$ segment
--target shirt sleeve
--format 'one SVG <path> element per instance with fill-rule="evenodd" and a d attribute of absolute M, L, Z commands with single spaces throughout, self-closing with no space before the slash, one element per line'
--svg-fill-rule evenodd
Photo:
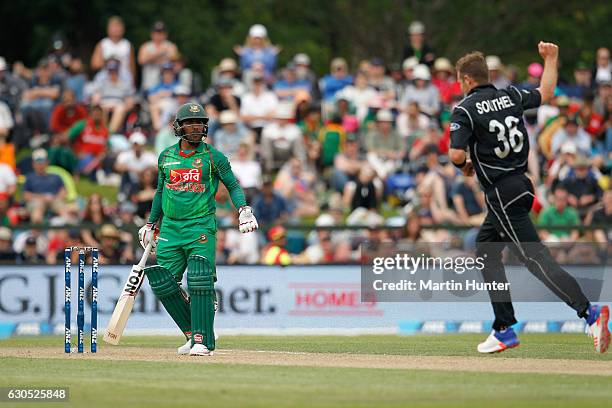
<path fill-rule="evenodd" d="M 156 193 L 153 200 L 149 217 L 148 222 L 150 223 L 154 223 L 158 221 L 162 213 L 162 202 L 163 190 L 165 183 L 165 175 L 162 168 L 164 153 L 162 153 L 158 160 L 158 179 Z"/>
<path fill-rule="evenodd" d="M 84 129 L 86 124 L 86 120 L 81 120 L 77 122 L 68 130 L 68 135 L 70 140 L 74 140 L 79 136 L 77 135 L 81 134 Z"/>
<path fill-rule="evenodd" d="M 473 124 L 466 108 L 459 106 L 454 108 L 451 116 L 450 125 L 450 132 L 451 148 L 466 150 L 473 132 Z"/>
<path fill-rule="evenodd" d="M 541 95 L 538 89 L 528 90 L 520 90 L 514 86 L 510 86 L 508 92 L 515 97 L 514 99 L 519 102 L 524 110 L 526 110 L 539 107 L 541 104 Z"/>
<path fill-rule="evenodd" d="M 237 208 L 247 205 L 243 190 L 242 189 L 231 168 L 231 166 L 226 156 L 219 152 L 213 151 L 214 164 L 216 172 L 228 191 L 233 204 Z"/>

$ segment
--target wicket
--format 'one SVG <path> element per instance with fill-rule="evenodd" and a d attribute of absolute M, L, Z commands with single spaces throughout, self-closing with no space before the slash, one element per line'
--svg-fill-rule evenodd
<path fill-rule="evenodd" d="M 84 352 L 84 332 L 85 314 L 84 310 L 85 296 L 85 258 L 86 252 L 90 252 L 92 256 L 91 277 L 92 294 L 91 311 L 91 353 L 97 353 L 97 320 L 98 286 L 98 271 L 99 267 L 98 254 L 98 248 L 90 247 L 67 247 L 64 254 L 65 290 L 65 303 L 64 307 L 65 315 L 65 339 L 64 347 L 65 353 L 71 353 L 71 300 L 72 296 L 71 285 L 71 270 L 72 262 L 71 258 L 73 249 L 78 251 L 78 291 L 77 314 L 77 350 L 80 354 Z"/>

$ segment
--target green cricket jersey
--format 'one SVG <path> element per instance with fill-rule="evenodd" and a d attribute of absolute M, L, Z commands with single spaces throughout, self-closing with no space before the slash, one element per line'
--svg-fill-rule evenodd
<path fill-rule="evenodd" d="M 187 152 L 180 150 L 180 139 L 178 143 L 165 149 L 160 155 L 158 161 L 158 180 L 157 191 L 153 201 L 149 222 L 154 222 L 158 221 L 163 211 L 164 216 L 177 220 L 189 220 L 214 215 L 215 211 L 215 196 L 220 181 L 224 183 L 228 190 L 233 203 L 236 208 L 246 205 L 243 191 L 233 173 L 229 162 L 225 155 L 206 143 L 202 142 L 194 149 Z"/>

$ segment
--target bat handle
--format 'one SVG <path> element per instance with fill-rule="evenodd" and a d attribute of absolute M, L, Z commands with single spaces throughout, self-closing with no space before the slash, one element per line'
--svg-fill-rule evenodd
<path fill-rule="evenodd" d="M 149 242 L 145 248 L 144 252 L 138 265 L 141 269 L 145 267 L 148 257 L 152 249 L 152 242 Z"/>

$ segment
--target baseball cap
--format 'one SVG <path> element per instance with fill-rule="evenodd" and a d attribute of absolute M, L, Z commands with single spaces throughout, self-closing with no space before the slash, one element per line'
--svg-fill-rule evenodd
<path fill-rule="evenodd" d="M 431 76 L 429 68 L 426 65 L 422 64 L 418 64 L 418 65 L 414 67 L 413 74 L 413 78 L 416 79 L 428 81 L 431 79 Z"/>
<path fill-rule="evenodd" d="M 112 58 L 110 59 L 108 59 L 106 63 L 106 69 L 110 71 L 118 71 L 120 66 L 120 61 L 116 59 Z"/>
<path fill-rule="evenodd" d="M 221 112 L 219 116 L 219 120 L 220 124 L 228 124 L 235 123 L 238 121 L 238 117 L 234 111 L 228 109 Z"/>
<path fill-rule="evenodd" d="M 3 71 L 7 69 L 7 63 L 5 58 L 1 56 L 0 57 L 0 71 Z"/>
<path fill-rule="evenodd" d="M 374 66 L 384 66 L 384 63 L 382 59 L 377 57 L 375 57 L 370 60 L 370 64 Z"/>
<path fill-rule="evenodd" d="M 490 55 L 485 57 L 487 68 L 488 66 L 488 70 L 500 70 L 502 67 L 501 59 L 498 56 L 494 55 Z"/>
<path fill-rule="evenodd" d="M 453 68 L 450 62 L 447 58 L 441 57 L 442 58 L 437 58 L 434 63 L 434 71 L 441 71 L 452 72 Z"/>
<path fill-rule="evenodd" d="M 412 69 L 419 64 L 419 62 L 418 58 L 414 57 L 409 57 L 404 60 L 402 64 L 402 68 L 403 70 Z"/>
<path fill-rule="evenodd" d="M 141 132 L 136 132 L 132 133 L 129 138 L 129 142 L 133 144 L 144 145 L 146 144 L 147 140 L 146 136 Z"/>
<path fill-rule="evenodd" d="M 249 36 L 252 37 L 263 38 L 267 37 L 267 29 L 261 24 L 256 24 L 252 26 L 251 26 L 249 30 Z"/>
<path fill-rule="evenodd" d="M 409 26 L 408 30 L 409 34 L 424 34 L 425 30 L 425 27 L 423 23 L 419 21 L 413 21 Z"/>
<path fill-rule="evenodd" d="M 583 61 L 579 61 L 576 65 L 575 70 L 589 70 L 590 72 L 590 68 L 588 64 Z"/>
<path fill-rule="evenodd" d="M 47 151 L 41 148 L 33 151 L 32 156 L 32 160 L 35 161 L 47 161 L 48 157 Z"/>
<path fill-rule="evenodd" d="M 236 71 L 237 67 L 236 61 L 234 59 L 230 58 L 225 58 L 223 59 L 222 59 L 219 65 L 219 71 L 223 72 L 224 71 Z"/>
<path fill-rule="evenodd" d="M 156 32 L 166 32 L 166 27 L 163 21 L 156 21 L 153 25 L 151 31 Z"/>
<path fill-rule="evenodd" d="M 294 63 L 297 65 L 310 65 L 310 59 L 308 55 L 304 53 L 299 53 L 294 56 Z"/>
<path fill-rule="evenodd" d="M 172 71 L 174 67 L 174 66 L 173 62 L 169 61 L 165 61 L 161 66 L 161 70 L 163 71 L 168 70 Z"/>
<path fill-rule="evenodd" d="M 543 72 L 543 68 L 541 64 L 536 62 L 535 62 L 533 63 L 532 63 L 528 66 L 527 71 L 529 75 L 538 78 L 540 78 Z"/>
<path fill-rule="evenodd" d="M 346 69 L 347 68 L 347 64 L 345 60 L 342 58 L 334 58 L 331 62 L 331 69 L 334 70 L 340 68 Z"/>
<path fill-rule="evenodd" d="M 382 122 L 393 122 L 394 120 L 393 115 L 391 111 L 387 109 L 382 109 L 377 112 L 376 116 L 376 120 Z"/>
<path fill-rule="evenodd" d="M 268 232 L 268 237 L 271 241 L 275 241 L 284 238 L 286 235 L 286 231 L 284 227 L 279 225 L 278 226 L 272 227 Z"/>

